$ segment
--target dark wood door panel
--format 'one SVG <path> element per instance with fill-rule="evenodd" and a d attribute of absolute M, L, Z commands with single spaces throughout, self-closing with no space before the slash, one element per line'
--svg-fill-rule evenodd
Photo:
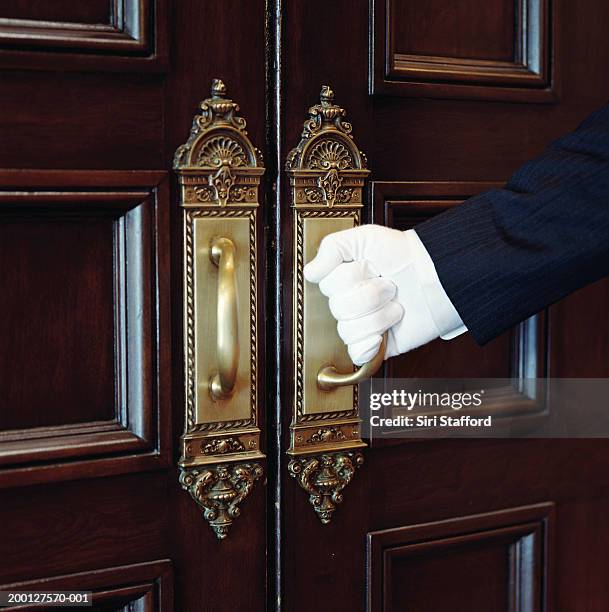
<path fill-rule="evenodd" d="M 407 0 L 392 0 L 388 3 L 394 38 L 393 46 L 398 53 L 411 55 L 440 56 L 447 58 L 460 58 L 514 61 L 516 53 L 515 35 L 518 30 L 519 14 L 523 3 L 510 0 L 494 0 L 483 2 L 476 0 L 467 0 L 457 3 L 444 0 L 432 0 L 424 4 L 408 2 Z"/>
<path fill-rule="evenodd" d="M 4 68 L 19 69 L 101 70 L 114 71 L 165 71 L 167 55 L 167 0 L 97 0 L 85 2 L 62 0 L 25 2 L 21 0 L 9 0 L 0 7 L 0 66 Z"/>
<path fill-rule="evenodd" d="M 430 441 L 368 451 L 365 464 L 344 492 L 344 500 L 330 525 L 322 526 L 311 511 L 306 496 L 297 495 L 296 485 L 284 498 L 286 515 L 298 516 L 298 528 L 284 533 L 287 542 L 284 554 L 287 609 L 299 611 L 306 609 L 300 602 L 309 600 L 312 591 L 332 610 L 365 610 L 366 537 L 370 531 L 393 531 L 422 524 L 455 520 L 475 514 L 483 514 L 552 500 L 556 507 L 554 554 L 546 560 L 556 565 L 547 570 L 550 579 L 548 597 L 554 597 L 556 609 L 549 605 L 548 610 L 575 610 L 585 601 L 594 610 L 603 611 L 609 596 L 604 572 L 609 524 L 604 517 L 609 507 L 609 488 L 606 473 L 606 440 L 522 440 L 486 441 L 467 440 L 463 441 Z M 487 608 L 468 607 L 467 612 L 486 612 Z M 434 573 L 436 584 L 442 584 L 442 574 Z M 562 606 L 566 596 L 571 605 Z M 559 576 L 569 576 L 570 580 L 561 580 Z M 593 584 L 593 592 L 585 586 Z"/>
<path fill-rule="evenodd" d="M 167 194 L 164 173 L 111 173 L 46 172 L 4 171 L 0 173 L 0 259 L 4 312 L 2 323 L 3 349 L 0 354 L 0 378 L 4 392 L 0 405 L 0 465 L 29 465 L 28 477 L 33 477 L 40 462 L 79 460 L 81 468 L 87 466 L 84 460 L 107 455 L 143 454 L 153 461 L 168 457 L 168 375 L 160 369 L 169 352 Z"/>
<path fill-rule="evenodd" d="M 405 446 L 378 449 L 368 453 L 368 470 L 360 470 L 348 494 L 353 495 L 354 504 L 362 503 L 366 488 L 377 492 L 369 513 L 370 530 L 377 530 L 446 518 L 462 513 L 481 513 L 513 505 L 518 506 L 550 499 L 556 503 L 598 497 L 603 507 L 606 502 L 609 480 L 603 475 L 607 442 L 603 440 L 507 440 L 434 440 L 418 441 Z"/>
<path fill-rule="evenodd" d="M 112 301 L 108 299 L 113 293 L 113 219 L 73 218 L 59 205 L 50 217 L 38 216 L 16 193 L 11 203 L 19 205 L 9 212 L 10 203 L 4 202 L 0 216 L 0 291 L 4 296 L 4 314 L 0 327 L 3 344 L 0 359 L 0 385 L 3 391 L 0 409 L 0 430 L 60 425 L 114 419 L 114 315 Z M 20 319 L 24 325 L 15 325 Z"/>
<path fill-rule="evenodd" d="M 152 472 L 144 474 L 130 474 L 109 478 L 95 478 L 46 484 L 27 489 L 13 491 L 5 489 L 0 492 L 0 545 L 3 560 L 0 570 L 0 579 L 2 583 L 70 573 L 115 565 L 143 562 L 169 556 L 171 531 L 170 507 L 167 500 L 169 475 Z"/>
<path fill-rule="evenodd" d="M 457 3 L 441 0 L 424 3 L 414 3 L 401 0 L 372 0 L 370 5 L 371 33 L 370 93 L 374 94 L 524 101 L 529 102 L 550 102 L 556 100 L 559 82 L 558 31 L 558 3 L 551 0 L 468 0 Z"/>
<path fill-rule="evenodd" d="M 0 18 L 39 21 L 63 22 L 87 24 L 110 24 L 116 3 L 115 0 L 89 0 L 85 3 L 77 0 L 4 0 L 0 9 Z"/>
<path fill-rule="evenodd" d="M 429 99 L 423 92 L 420 97 L 406 98 L 368 95 L 368 2 L 320 2 L 292 3 L 284 8 L 287 35 L 284 41 L 284 74 L 289 75 L 283 99 L 283 108 L 287 118 L 284 137 L 286 150 L 299 139 L 303 109 L 318 95 L 320 83 L 330 84 L 342 106 L 348 109 L 359 146 L 367 154 L 373 180 L 460 180 L 504 181 L 523 162 L 540 153 L 551 140 L 574 128 L 588 113 L 604 104 L 609 97 L 609 86 L 603 75 L 603 66 L 609 65 L 609 51 L 603 26 L 609 17 L 609 4 L 590 0 L 586 10 L 568 2 L 561 2 L 559 49 L 568 50 L 566 57 L 558 60 L 562 71 L 560 101 L 556 104 L 514 104 L 503 102 Z M 337 25 L 344 22 L 348 15 L 349 27 L 337 31 Z M 315 36 L 304 36 L 304 32 L 316 32 Z"/>
<path fill-rule="evenodd" d="M 138 564 L 124 565 L 44 578 L 9 584 L 1 585 L 1 590 L 28 591 L 92 591 L 92 609 L 99 612 L 129 612 L 133 610 L 140 612 L 169 612 L 173 611 L 173 570 L 171 561 L 166 559 Z M 40 606 L 19 605 L 10 609 L 25 611 L 39 610 Z"/>
<path fill-rule="evenodd" d="M 369 611 L 395 611 L 405 609 L 414 612 L 427 612 L 431 610 L 487 610 L 513 612 L 532 612 L 546 610 L 548 585 L 551 580 L 549 560 L 553 554 L 552 543 L 554 505 L 548 503 L 373 532 L 367 536 L 368 606 Z"/>
<path fill-rule="evenodd" d="M 609 301 L 609 279 L 604 279 L 578 291 L 552 306 L 550 323 L 551 349 L 551 377 L 591 378 L 609 378 L 609 327 L 597 323 L 606 320 L 607 305 Z"/>
<path fill-rule="evenodd" d="M 18 289 L 2 324 L 14 347 L 9 369 L 10 415 L 5 409 L 0 441 L 1 584 L 25 583 L 24 588 L 90 588 L 96 593 L 94 609 L 124 611 L 264 610 L 266 603 L 265 559 L 266 491 L 260 484 L 247 499 L 227 541 L 218 541 L 199 507 L 179 486 L 172 441 L 182 431 L 184 415 L 181 336 L 183 297 L 181 289 L 182 233 L 169 174 L 175 149 L 186 140 L 199 102 L 207 97 L 212 78 L 224 79 L 233 98 L 241 102 L 252 140 L 262 149 L 266 138 L 265 54 L 267 50 L 265 3 L 234 0 L 204 5 L 198 0 L 112 0 L 32 2 L 9 0 L 0 7 L 0 168 L 16 168 L 0 171 L 0 226 L 10 238 L 1 243 L 9 278 Z M 37 369 L 38 377 L 28 386 L 26 370 Z M 27 291 L 32 285 L 40 286 L 38 302 Z M 36 265 L 46 251 L 47 273 Z M 169 582 L 172 573 L 177 590 L 172 600 Z M 262 326 L 258 358 L 264 363 Z M 32 350 L 19 341 L 21 329 Z M 264 401 L 264 385 L 259 381 L 260 402 Z M 260 258 L 260 282 L 266 272 Z M 149 571 L 132 569 L 149 563 Z"/>
<path fill-rule="evenodd" d="M 585 604 L 592 610 L 600 612 L 606 609 L 606 603 L 609 599 L 609 591 L 604 571 L 609 561 L 607 556 L 606 541 L 609 536 L 609 526 L 604 517 L 609 506 L 609 497 L 606 484 L 600 487 L 594 485 L 593 480 L 599 477 L 603 443 L 589 453 L 594 456 L 593 464 L 598 467 L 587 471 L 584 483 L 577 481 L 577 471 L 581 466 L 561 477 L 562 483 L 554 485 L 544 484 L 534 489 L 537 499 L 542 499 L 553 485 L 557 494 L 555 511 L 548 514 L 550 528 L 553 522 L 553 529 L 548 531 L 548 547 L 544 550 L 539 568 L 547 580 L 547 610 L 580 610 Z M 393 528 L 380 530 L 375 533 L 409 533 L 410 529 L 419 530 L 422 526 L 433 528 L 442 525 L 459 524 L 460 518 L 451 519 L 451 507 L 447 505 L 440 521 L 431 520 L 435 511 L 419 510 L 415 502 L 403 513 L 410 518 L 406 526 L 401 526 L 400 519 L 396 517 Z M 367 593 L 371 603 L 378 603 L 380 574 L 386 569 L 381 565 L 374 568 L 371 563 L 368 578 Z M 450 589 L 451 574 L 435 572 L 417 585 L 433 579 L 437 590 L 436 596 L 442 596 L 445 584 Z M 480 572 L 473 570 L 460 586 L 465 586 L 480 577 Z M 526 489 L 520 484 L 521 494 L 506 493 L 506 498 L 513 494 L 513 500 L 526 499 Z M 506 608 L 470 607 L 465 610 L 501 610 Z M 459 610 L 460 599 L 455 599 L 450 609 Z M 441 507 L 442 503 L 432 497 L 431 506 Z M 489 586 L 480 581 L 475 584 L 482 590 Z M 372 547 L 368 547 L 368 557 L 371 562 Z M 496 576 L 490 579 L 491 585 L 497 583 Z M 569 580 L 559 580 L 558 576 L 568 576 Z M 471 509 L 475 512 L 478 507 L 475 501 Z M 503 514 L 503 509 L 489 514 Z M 385 576 L 391 580 L 392 575 L 388 571 Z M 419 572 L 431 568 L 421 566 Z M 581 450 L 590 445 L 582 443 Z M 409 559 L 416 564 L 416 556 Z M 402 605 L 411 601 L 402 599 Z"/>
<path fill-rule="evenodd" d="M 609 16 L 609 4 L 600 0 L 577 3 L 556 1 L 424 2 L 393 0 L 283 3 L 281 111 L 286 120 L 281 146 L 284 156 L 301 133 L 303 112 L 316 99 L 320 84 L 330 85 L 338 103 L 347 110 L 356 144 L 366 153 L 373 183 L 368 220 L 404 230 L 461 202 L 468 197 L 503 184 L 521 164 L 539 154 L 554 139 L 568 132 L 609 98 L 609 82 L 604 78 L 609 54 L 604 24 Z M 329 525 L 320 525 L 296 482 L 286 477 L 283 486 L 283 604 L 287 611 L 300 612 L 315 603 L 327 610 L 365 610 L 366 534 L 471 516 L 552 501 L 556 505 L 555 548 L 523 563 L 530 576 L 542 570 L 550 581 L 548 610 L 605 610 L 609 599 L 606 582 L 609 493 L 606 476 L 607 444 L 602 440 L 400 440 L 395 444 L 375 443 L 364 451 L 364 463 L 341 494 L 344 499 Z M 385 375 L 403 377 L 606 375 L 608 338 L 601 313 L 607 309 L 607 281 L 600 282 L 560 302 L 526 324 L 480 348 L 467 336 L 450 342 L 439 341 L 386 364 Z M 501 538 L 407 555 L 393 566 L 393 580 L 386 593 L 395 595 L 398 610 L 542 610 L 540 598 L 517 583 L 510 565 L 522 539 L 545 540 L 532 530 L 511 540 Z M 292 271 L 284 270 L 280 290 L 283 354 L 291 358 Z M 284 259 L 294 249 L 287 191 L 283 190 L 281 226 Z M 476 593 L 462 593 L 466 570 L 484 577 Z M 290 406 L 290 365 L 281 366 L 283 403 Z M 459 565 L 462 580 L 451 582 L 449 566 Z M 515 527 L 510 518 L 503 526 L 488 527 L 486 533 Z M 519 399 L 513 397 L 502 404 L 512 410 Z"/>
<path fill-rule="evenodd" d="M 126 169 L 155 169 L 163 167 L 163 102 L 162 83 L 158 77 L 67 73 L 58 74 L 19 72 L 4 72 L 0 81 L 0 92 L 3 112 L 0 116 L 0 168 Z"/>

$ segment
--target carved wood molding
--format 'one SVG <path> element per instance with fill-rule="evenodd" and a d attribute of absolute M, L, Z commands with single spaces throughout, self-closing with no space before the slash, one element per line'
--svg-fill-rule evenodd
<path fill-rule="evenodd" d="M 431 558 L 443 560 L 436 568 L 446 576 L 458 563 L 467 562 L 469 570 L 480 577 L 487 569 L 484 564 L 492 557 L 507 571 L 493 575 L 487 574 L 487 579 L 493 581 L 491 588 L 496 592 L 506 592 L 509 612 L 524 612 L 547 609 L 551 597 L 553 576 L 552 567 L 555 508 L 553 503 L 548 502 L 468 516 L 463 516 L 370 532 L 367 536 L 367 574 L 368 593 L 367 610 L 378 612 L 393 607 L 391 597 L 412 601 L 413 605 L 433 599 L 435 604 L 441 603 L 442 608 L 450 608 L 454 596 L 447 584 L 445 591 L 431 593 L 429 583 L 424 585 L 415 580 L 398 583 L 400 575 Z M 487 551 L 487 556 L 476 558 L 474 552 L 482 547 Z"/>
<path fill-rule="evenodd" d="M 518 0 L 515 4 L 514 23 L 501 24 L 513 34 L 513 51 L 511 59 L 496 59 L 490 51 L 487 57 L 462 57 L 443 54 L 434 55 L 423 52 L 403 52 L 398 31 L 397 0 L 370 0 L 371 31 L 370 36 L 370 94 L 424 97 L 488 99 L 533 102 L 552 102 L 557 100 L 559 89 L 559 61 L 557 40 L 557 3 L 552 0 Z"/>
<path fill-rule="evenodd" d="M 80 70 L 117 71 L 130 70 L 135 67 L 143 71 L 162 71 L 166 69 L 167 49 L 167 0 L 109 0 L 106 20 L 99 22 L 90 22 L 71 14 L 67 6 L 64 16 L 55 20 L 45 19 L 33 19 L 31 12 L 23 13 L 23 19 L 18 16 L 0 17 L 0 66 L 6 68 Z"/>
<path fill-rule="evenodd" d="M 69 590 L 92 591 L 93 608 L 101 607 L 126 612 L 136 609 L 142 612 L 165 612 L 173 609 L 173 569 L 171 561 L 164 559 L 134 564 L 104 568 L 83 572 L 44 577 L 32 580 L 0 585 L 3 591 L 54 591 Z"/>
<path fill-rule="evenodd" d="M 165 172 L 134 171 L 6 170 L 0 172 L 0 202 L 4 220 L 38 216 L 41 221 L 99 222 L 108 224 L 108 268 L 113 269 L 111 290 L 106 297 L 113 321 L 111 349 L 115 366 L 108 396 L 114 400 L 107 406 L 108 420 L 81 421 L 77 412 L 72 423 L 34 427 L 20 427 L 19 423 L 0 434 L 0 487 L 22 486 L 45 480 L 62 480 L 164 468 L 169 462 L 169 415 L 163 408 L 168 400 L 169 386 L 168 372 L 162 369 L 167 364 L 169 343 L 167 302 L 168 256 L 164 239 L 159 235 L 167 225 L 168 196 Z M 127 257 L 132 264 L 128 270 Z M 19 411 L 15 405 L 16 420 Z"/>

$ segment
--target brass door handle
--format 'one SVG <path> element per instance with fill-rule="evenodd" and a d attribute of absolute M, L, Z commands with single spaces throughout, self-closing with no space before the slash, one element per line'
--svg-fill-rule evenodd
<path fill-rule="evenodd" d="M 353 372 L 347 373 L 341 373 L 332 365 L 327 365 L 320 368 L 317 375 L 317 384 L 319 388 L 325 391 L 330 391 L 338 387 L 358 384 L 364 380 L 373 376 L 380 368 L 384 360 L 387 342 L 387 331 L 382 335 L 382 342 L 376 355 L 369 361 Z"/>
<path fill-rule="evenodd" d="M 234 242 L 225 236 L 212 239 L 210 246 L 210 259 L 218 268 L 217 325 L 217 360 L 218 372 L 211 377 L 209 384 L 210 393 L 213 399 L 226 399 L 232 395 L 236 382 L 239 357 L 238 314 L 236 268 L 235 264 L 236 256 L 236 250 Z"/>
<path fill-rule="evenodd" d="M 213 79 L 210 97 L 200 103 L 187 141 L 176 150 L 174 168 L 177 174 L 183 227 L 184 403 L 184 427 L 180 442 L 180 484 L 195 502 L 219 539 L 226 538 L 233 523 L 263 472 L 259 419 L 259 313 L 258 234 L 260 230 L 259 191 L 264 169 L 260 154 L 247 135 L 245 118 L 238 116 L 239 105 L 228 97 L 225 84 L 220 79 Z"/>
<path fill-rule="evenodd" d="M 346 120 L 346 110 L 334 103 L 334 93 L 329 86 L 322 86 L 318 105 L 310 106 L 299 143 L 288 153 L 286 168 L 290 183 L 293 235 L 293 357 L 294 369 L 292 417 L 290 427 L 290 445 L 286 452 L 291 458 L 287 469 L 306 493 L 317 515 L 324 525 L 330 522 L 347 486 L 364 460 L 361 450 L 367 446 L 361 437 L 361 422 L 356 383 L 375 373 L 383 362 L 387 341 L 384 337 L 377 356 L 355 372 L 344 345 L 339 336 L 326 297 L 315 284 L 305 282 L 304 263 L 313 259 L 323 238 L 330 233 L 348 229 L 360 224 L 366 180 L 370 173 L 366 166 L 366 157 L 359 149 L 352 135 L 352 124 Z"/>

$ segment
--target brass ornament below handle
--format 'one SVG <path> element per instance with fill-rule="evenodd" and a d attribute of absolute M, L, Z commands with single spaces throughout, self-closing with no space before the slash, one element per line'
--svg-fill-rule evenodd
<path fill-rule="evenodd" d="M 316 456 L 305 456 L 292 459 L 289 463 L 288 468 L 290 474 L 309 495 L 309 500 L 322 524 L 330 523 L 337 505 L 343 502 L 342 490 L 351 482 L 357 468 L 363 464 L 364 458 L 362 452 L 349 452 L 327 453 Z"/>
<path fill-rule="evenodd" d="M 240 463 L 236 464 L 221 464 L 195 468 L 181 469 L 180 484 L 203 510 L 204 517 L 209 523 L 218 539 L 224 539 L 228 534 L 229 529 L 234 519 L 240 515 L 239 505 L 252 491 L 255 481 L 263 475 L 263 469 L 259 463 Z"/>
<path fill-rule="evenodd" d="M 338 387 L 357 384 L 373 376 L 379 370 L 383 363 L 385 356 L 388 332 L 385 332 L 382 337 L 382 342 L 375 356 L 369 361 L 357 369 L 350 373 L 341 373 L 332 365 L 323 366 L 319 371 L 317 375 L 317 383 L 319 388 L 325 391 L 331 391 Z"/>
<path fill-rule="evenodd" d="M 224 237 L 219 237 L 212 240 L 210 247 L 210 259 L 218 268 L 217 326 L 217 354 L 218 372 L 211 377 L 209 385 L 211 395 L 214 400 L 227 399 L 232 395 L 236 382 L 239 358 L 237 285 L 235 265 L 236 255 L 236 248 L 234 243 L 231 239 Z"/>

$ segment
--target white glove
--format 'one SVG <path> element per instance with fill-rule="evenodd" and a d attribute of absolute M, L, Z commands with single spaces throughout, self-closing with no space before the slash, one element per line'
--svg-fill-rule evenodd
<path fill-rule="evenodd" d="M 389 330 L 385 358 L 409 351 L 445 334 L 453 337 L 466 330 L 459 316 L 442 288 L 429 255 L 413 229 L 404 232 L 376 225 L 366 225 L 328 235 L 322 240 L 316 257 L 304 267 L 304 276 L 308 281 L 318 283 L 322 293 L 328 297 L 331 312 L 338 321 L 338 333 L 347 346 L 350 357 L 356 365 L 362 365 L 374 357 L 380 347 L 383 332 Z M 435 301 L 435 319 L 428 303 L 429 298 Z"/>

